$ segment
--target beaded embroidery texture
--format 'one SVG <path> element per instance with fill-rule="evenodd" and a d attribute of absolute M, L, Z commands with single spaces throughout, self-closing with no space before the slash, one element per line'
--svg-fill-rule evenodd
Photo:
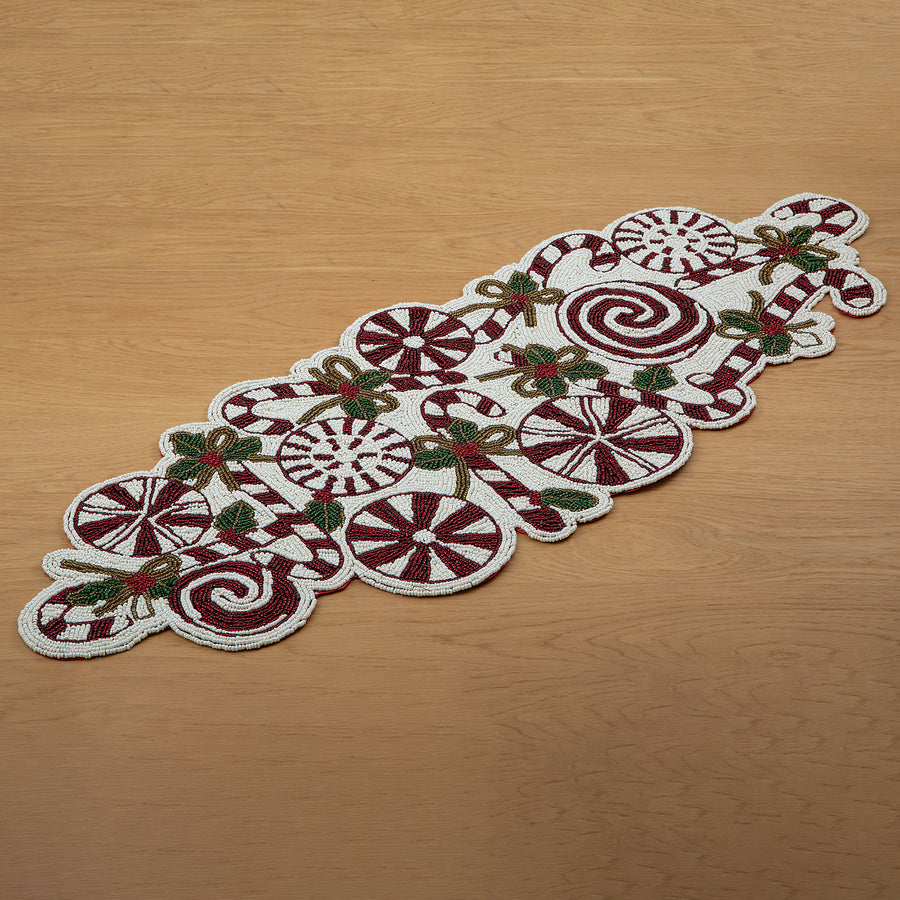
<path fill-rule="evenodd" d="M 858 256 L 848 245 L 868 226 L 865 214 L 849 202 L 801 193 L 738 225 L 688 207 L 655 208 L 628 215 L 601 231 L 570 231 L 539 244 L 518 263 L 468 283 L 459 299 L 437 306 L 407 301 L 362 317 L 346 330 L 338 346 L 296 363 L 288 376 L 234 384 L 213 399 L 207 421 L 173 428 L 161 437 L 162 460 L 152 469 L 117 477 L 82 491 L 65 513 L 64 526 L 74 548 L 48 553 L 43 566 L 55 582 L 30 602 L 19 616 L 20 635 L 33 650 L 55 658 L 84 658 L 116 653 L 167 627 L 200 644 L 226 650 L 252 649 L 280 640 L 306 623 L 318 595 L 343 588 L 354 576 L 387 592 L 432 597 L 471 588 L 497 573 L 510 558 L 519 532 L 539 541 L 557 541 L 612 509 L 612 495 L 638 489 L 676 471 L 691 455 L 693 428 L 725 428 L 745 419 L 756 403 L 749 384 L 768 365 L 827 354 L 834 346 L 832 318 L 811 308 L 826 292 L 847 316 L 871 315 L 885 303 L 884 287 L 857 264 Z"/>

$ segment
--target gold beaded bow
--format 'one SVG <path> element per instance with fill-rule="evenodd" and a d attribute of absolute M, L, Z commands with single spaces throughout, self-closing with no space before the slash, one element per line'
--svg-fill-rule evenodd
<path fill-rule="evenodd" d="M 603 365 L 586 360 L 587 352 L 584 348 L 569 346 L 556 350 L 534 343 L 522 348 L 506 343 L 501 349 L 511 352 L 515 358 L 524 358 L 526 363 L 477 376 L 479 382 L 517 375 L 510 387 L 522 396 L 529 398 L 543 396 L 554 398 L 566 395 L 568 391 L 568 382 L 599 379 L 609 371 Z"/>
<path fill-rule="evenodd" d="M 556 305 L 564 298 L 564 292 L 556 288 L 541 289 L 527 274 L 517 271 L 510 278 L 508 283 L 495 279 L 482 280 L 475 288 L 477 294 L 489 298 L 487 303 L 474 303 L 452 313 L 458 317 L 477 310 L 490 308 L 495 309 L 505 309 L 514 315 L 521 310 L 526 326 L 535 328 L 537 321 L 536 304 Z"/>
<path fill-rule="evenodd" d="M 763 323 L 761 319 L 765 300 L 758 291 L 748 291 L 753 303 L 750 311 L 734 309 L 721 310 L 720 323 L 716 328 L 716 334 L 729 339 L 743 341 L 754 339 L 759 340 L 761 350 L 768 356 L 781 356 L 787 353 L 795 341 L 794 334 L 801 333 L 810 337 L 814 341 L 804 346 L 821 346 L 822 340 L 816 333 L 808 330 L 817 324 L 814 319 L 808 319 L 801 322 L 786 325 L 774 320 L 770 323 Z"/>
<path fill-rule="evenodd" d="M 214 476 L 218 475 L 225 487 L 230 491 L 238 491 L 238 486 L 227 464 L 230 461 L 247 461 L 270 462 L 275 458 L 261 454 L 262 444 L 260 438 L 240 437 L 234 429 L 222 426 L 204 434 L 189 432 L 180 432 L 172 435 L 173 449 L 183 458 L 169 466 L 165 475 L 181 482 L 194 481 L 196 489 L 202 489 L 208 486 Z"/>
<path fill-rule="evenodd" d="M 391 378 L 391 373 L 373 369 L 363 371 L 353 360 L 334 354 L 324 360 L 321 369 L 313 368 L 309 371 L 315 379 L 333 389 L 337 396 L 315 405 L 298 420 L 298 424 L 308 424 L 328 409 L 338 405 L 347 416 L 373 421 L 379 414 L 397 409 L 400 401 L 390 394 L 375 390 Z"/>
<path fill-rule="evenodd" d="M 775 226 L 767 225 L 759 225 L 754 230 L 755 239 L 738 235 L 737 240 L 742 243 L 763 245 L 772 257 L 761 269 L 759 277 L 762 284 L 771 284 L 774 271 L 780 264 L 792 264 L 808 274 L 826 268 L 828 262 L 840 256 L 837 252 L 814 244 L 807 243 L 815 230 L 810 226 L 797 226 L 786 233 Z"/>
<path fill-rule="evenodd" d="M 509 446 L 516 440 L 516 432 L 511 426 L 496 424 L 479 429 L 476 423 L 462 419 L 453 419 L 447 428 L 449 436 L 429 435 L 418 437 L 412 440 L 411 444 L 415 454 L 413 463 L 419 468 L 434 470 L 453 467 L 456 473 L 457 481 L 455 496 L 462 499 L 466 497 L 470 484 L 470 463 L 481 457 L 494 456 L 521 456 L 521 450 Z"/>
<path fill-rule="evenodd" d="M 136 572 L 112 568 L 75 560 L 66 560 L 60 564 L 62 568 L 84 573 L 100 573 L 110 577 L 86 584 L 65 599 L 75 605 L 94 606 L 94 614 L 98 618 L 108 614 L 130 599 L 132 617 L 136 619 L 147 619 L 156 614 L 151 600 L 168 596 L 177 582 L 177 577 L 182 561 L 169 553 L 145 562 Z M 138 601 L 142 598 L 146 601 L 147 613 L 143 615 L 138 612 Z"/>

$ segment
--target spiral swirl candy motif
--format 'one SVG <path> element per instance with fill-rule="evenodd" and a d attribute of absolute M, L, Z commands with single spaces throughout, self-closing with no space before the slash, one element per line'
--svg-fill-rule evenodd
<path fill-rule="evenodd" d="M 658 208 L 634 215 L 621 222 L 613 232 L 612 243 L 620 254 L 643 268 L 656 272 L 680 274 L 719 263 L 733 256 L 737 250 L 736 240 L 730 229 L 720 220 L 696 211 L 673 208 Z"/>
<path fill-rule="evenodd" d="M 675 362 L 686 358 L 703 345 L 713 332 L 715 323 L 707 309 L 687 295 L 673 288 L 649 283 L 618 281 L 588 287 L 572 293 L 558 309 L 557 316 L 561 329 L 573 342 L 590 350 L 598 350 L 619 361 L 645 365 Z"/>
<path fill-rule="evenodd" d="M 293 564 L 280 557 L 275 557 L 267 566 L 247 561 L 226 561 L 196 569 L 182 576 L 172 594 L 167 607 L 170 627 L 187 639 L 221 649 L 238 650 L 254 648 L 280 640 L 303 625 L 315 604 L 313 592 L 302 592 L 286 577 Z"/>
<path fill-rule="evenodd" d="M 279 447 L 277 459 L 286 477 L 310 490 L 324 490 L 336 495 L 353 495 L 369 493 L 391 485 L 403 478 L 412 466 L 413 455 L 411 446 L 404 436 L 395 430 L 375 422 L 345 417 L 317 421 L 288 435 Z"/>

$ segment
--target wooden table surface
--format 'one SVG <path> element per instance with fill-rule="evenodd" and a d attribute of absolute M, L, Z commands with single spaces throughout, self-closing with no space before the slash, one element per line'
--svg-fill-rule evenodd
<path fill-rule="evenodd" d="M 0 197 L 6 403 L 3 474 L 2 787 L 2 895 L 11 898 L 506 898 L 821 899 L 900 898 L 897 602 L 898 173 L 898 9 L 895 2 L 648 2 L 401 0 L 211 3 L 5 0 L 0 6 Z M 756 384 L 758 411 L 736 429 L 697 433 L 694 456 L 676 477 L 617 502 L 612 514 L 555 546 L 525 540 L 502 575 L 468 593 L 427 601 L 383 593 L 360 583 L 322 599 L 309 625 L 286 641 L 256 652 L 226 655 L 163 633 L 118 656 L 83 662 L 50 661 L 29 651 L 14 630 L 19 608 L 47 583 L 41 556 L 66 544 L 60 518 L 73 494 L 96 481 L 154 465 L 161 430 L 203 419 L 211 396 L 236 380 L 285 374 L 293 362 L 331 344 L 356 316 L 403 299 L 442 303 L 551 234 L 606 223 L 647 205 L 692 205 L 737 221 L 804 189 L 843 197 L 865 208 L 873 223 L 856 248 L 895 301 L 873 319 L 838 318 L 834 354 L 769 370 Z"/>

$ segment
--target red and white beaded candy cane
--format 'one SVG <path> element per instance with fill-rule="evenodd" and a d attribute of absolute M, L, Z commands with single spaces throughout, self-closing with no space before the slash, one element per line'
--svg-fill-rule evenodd
<path fill-rule="evenodd" d="M 354 399 L 363 389 L 349 381 L 335 386 L 319 380 L 274 379 L 241 385 L 239 390 L 229 389 L 214 400 L 210 408 L 210 418 L 222 420 L 244 433 L 258 435 L 284 435 L 296 428 L 298 422 L 340 405 L 342 401 Z M 402 391 L 416 389 L 427 386 L 403 376 L 393 376 L 384 384 L 379 386 L 384 398 L 392 391 Z M 356 372 L 360 374 L 359 368 L 351 361 L 344 359 Z"/>
<path fill-rule="evenodd" d="M 607 379 L 599 379 L 595 388 L 581 386 L 583 390 L 611 398 L 621 398 L 637 402 L 644 406 L 684 418 L 690 426 L 708 429 L 722 428 L 737 423 L 735 417 L 752 407 L 752 395 L 736 383 L 745 368 L 750 365 L 750 359 L 740 363 L 744 350 L 740 345 L 732 351 L 729 359 L 737 368 L 723 364 L 709 381 L 703 383 L 702 390 L 713 395 L 714 399 L 708 404 L 689 403 L 672 399 L 656 392 L 642 390 Z"/>
<path fill-rule="evenodd" d="M 329 386 L 317 381 L 307 381 L 283 379 L 274 379 L 252 383 L 235 392 L 230 388 L 214 400 L 210 408 L 210 418 L 223 420 L 233 427 L 245 433 L 260 435 L 284 435 L 296 427 L 296 421 L 285 416 L 283 407 L 289 407 L 301 401 L 331 396 L 335 393 Z M 267 404 L 270 408 L 256 408 L 261 404 Z M 282 408 L 280 415 L 278 410 L 279 404 Z"/>
<path fill-rule="evenodd" d="M 855 317 L 867 316 L 876 313 L 884 304 L 887 295 L 880 281 L 861 268 L 854 266 L 840 266 L 813 273 L 800 275 L 782 289 L 772 302 L 779 303 L 785 297 L 803 297 L 802 305 L 813 305 L 805 302 L 820 292 L 829 291 L 835 307 L 844 314 Z"/>
<path fill-rule="evenodd" d="M 763 215 L 772 219 L 784 222 L 801 217 L 802 224 L 812 229 L 812 235 L 822 241 L 841 236 L 848 242 L 865 228 L 868 219 L 862 211 L 844 201 L 829 197 L 807 195 L 781 201 L 768 209 Z M 793 248 L 773 246 L 751 249 L 753 245 L 743 244 L 748 248 L 746 253 L 686 274 L 675 283 L 682 289 L 690 289 L 703 286 L 727 277 L 770 264 L 779 257 L 780 251 L 793 252 Z M 828 252 L 828 256 L 835 256 L 834 252 Z"/>
<path fill-rule="evenodd" d="M 620 257 L 608 241 L 596 232 L 583 231 L 566 233 L 549 241 L 532 254 L 525 268 L 527 276 L 538 286 L 546 287 L 553 271 L 565 258 L 577 251 L 586 251 L 589 255 L 588 266 L 599 275 L 618 266 Z M 520 316 L 523 310 L 522 303 L 511 302 L 500 306 L 491 312 L 487 318 L 473 329 L 476 342 L 480 344 L 492 342 L 504 335 L 511 323 Z"/>
<path fill-rule="evenodd" d="M 823 293 L 829 292 L 837 309 L 850 316 L 865 316 L 875 313 L 885 302 L 885 289 L 880 282 L 863 269 L 849 266 L 801 274 L 778 291 L 776 295 L 763 306 L 759 318 L 762 329 L 768 335 L 787 333 L 789 324 L 801 311 L 812 308 Z M 792 351 L 780 357 L 769 357 L 759 348 L 752 348 L 746 341 L 738 344 L 713 374 L 712 380 L 702 385 L 702 389 L 715 397 L 714 402 L 705 407 L 684 405 L 684 413 L 699 427 L 723 427 L 734 423 L 735 414 L 752 409 L 753 399 L 744 386 L 760 373 L 765 364 L 790 361 L 799 354 Z M 748 398 L 743 407 L 731 402 L 739 400 L 739 394 Z"/>
<path fill-rule="evenodd" d="M 842 200 L 822 195 L 799 195 L 796 197 L 781 201 L 768 209 L 765 214 L 779 220 L 787 220 L 794 217 L 813 215 L 814 221 L 808 223 L 813 227 L 815 233 L 832 237 L 845 236 L 852 231 L 860 232 L 868 220 L 865 214 L 856 207 Z"/>
<path fill-rule="evenodd" d="M 335 590 L 331 583 L 341 570 L 343 563 L 343 553 L 339 545 L 331 536 L 316 525 L 302 512 L 242 463 L 229 463 L 235 480 L 243 491 L 270 510 L 276 517 L 275 521 L 259 529 L 273 539 L 298 538 L 311 555 L 309 559 L 294 561 L 295 565 L 300 566 L 306 571 L 304 577 L 312 581 L 329 583 L 325 590 Z"/>
<path fill-rule="evenodd" d="M 527 267 L 527 273 L 538 285 L 547 285 L 554 269 L 568 256 L 577 251 L 588 251 L 589 255 L 588 266 L 598 274 L 606 273 L 618 265 L 621 258 L 619 253 L 608 240 L 596 231 L 576 231 L 557 236 L 539 247 L 533 255 Z"/>
<path fill-rule="evenodd" d="M 491 459 L 474 446 L 458 448 L 468 469 L 493 490 L 504 500 L 531 533 L 543 540 L 559 539 L 572 531 L 573 527 L 557 510 L 544 503 L 539 492 L 529 488 Z M 423 418 L 433 431 L 446 436 L 448 427 L 459 417 L 450 412 L 450 408 L 461 406 L 487 418 L 497 419 L 505 415 L 506 411 L 501 405 L 475 391 L 445 390 L 436 392 L 425 398 L 420 407 Z M 514 440 L 514 432 L 510 428 L 510 438 Z"/>
<path fill-rule="evenodd" d="M 73 596 L 83 589 L 84 583 L 70 583 L 63 586 L 57 581 L 39 594 L 23 609 L 19 617 L 19 630 L 26 635 L 30 645 L 44 655 L 59 658 L 88 658 L 120 652 L 130 648 L 147 636 L 167 627 L 167 622 L 160 616 L 141 618 L 132 614 L 129 604 L 125 603 L 105 615 L 97 616 L 91 606 L 73 602 Z"/>

